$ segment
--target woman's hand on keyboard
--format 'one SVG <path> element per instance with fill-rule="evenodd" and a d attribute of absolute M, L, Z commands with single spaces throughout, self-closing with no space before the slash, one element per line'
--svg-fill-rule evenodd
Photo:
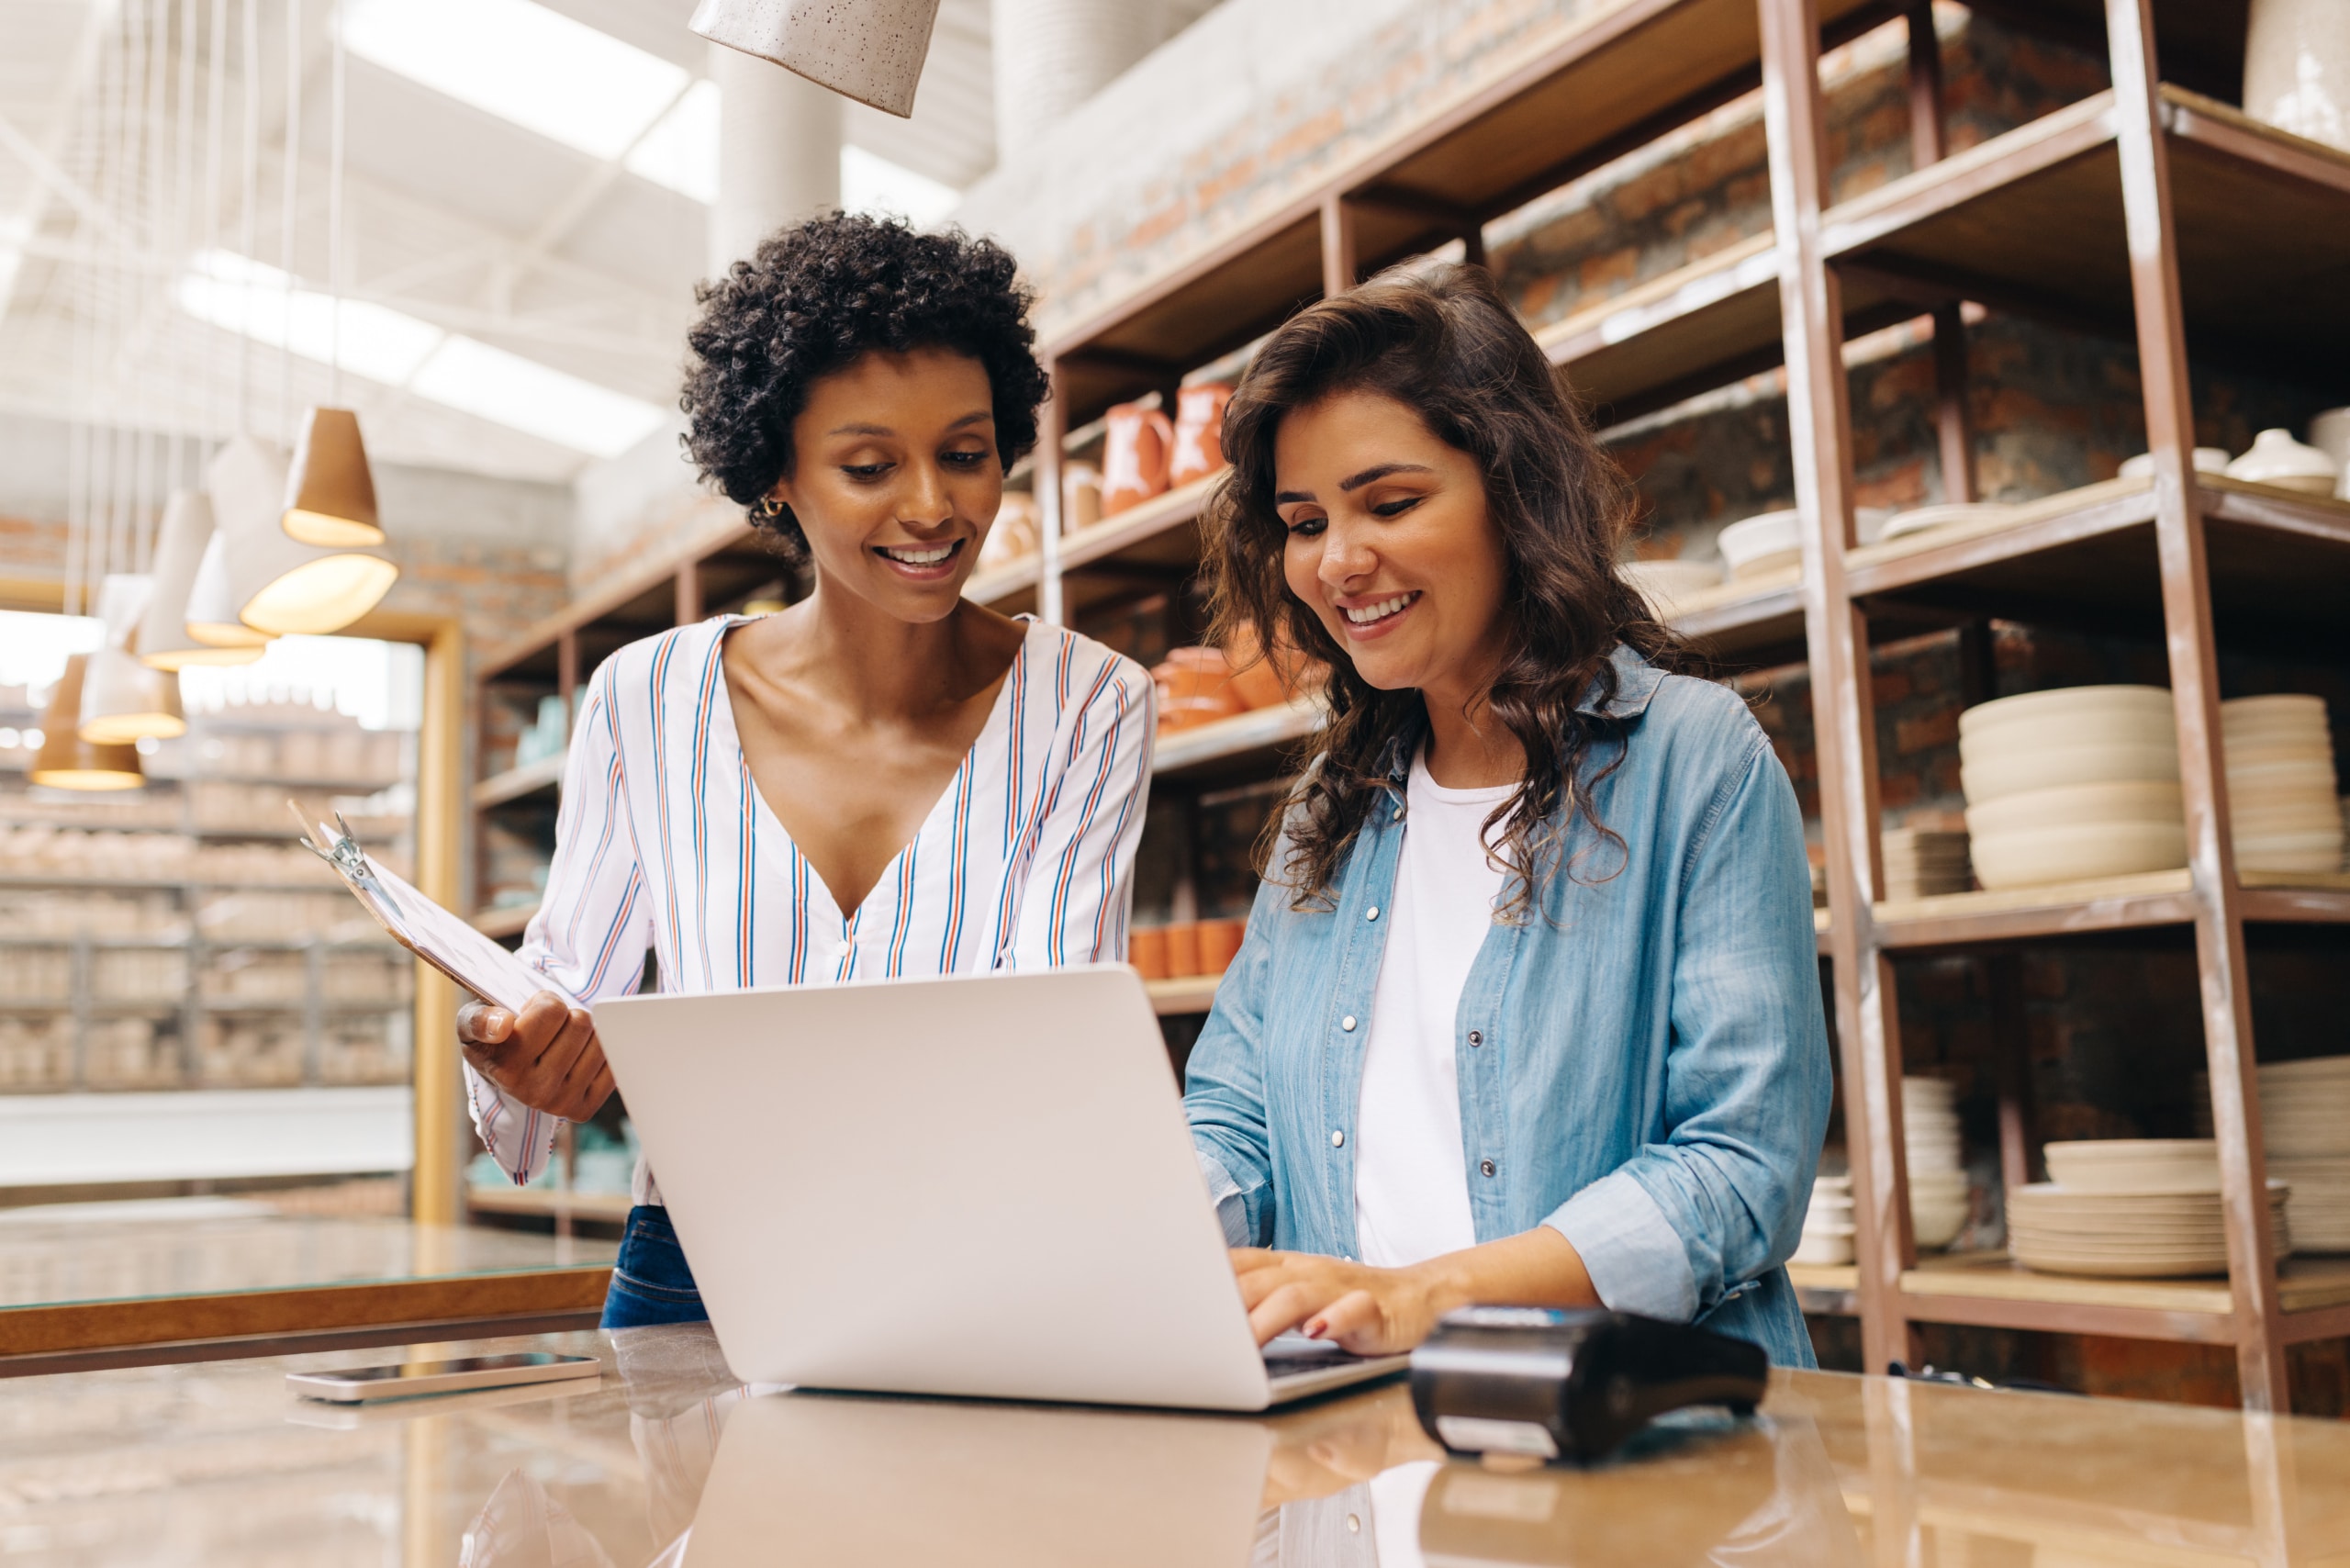
<path fill-rule="evenodd" d="M 482 1002 L 470 1002 L 459 1011 L 456 1028 L 466 1060 L 514 1099 L 530 1107 L 576 1122 L 591 1117 L 615 1088 L 588 1010 L 568 1004 L 551 992 L 542 991 L 532 997 L 520 1013 Z"/>

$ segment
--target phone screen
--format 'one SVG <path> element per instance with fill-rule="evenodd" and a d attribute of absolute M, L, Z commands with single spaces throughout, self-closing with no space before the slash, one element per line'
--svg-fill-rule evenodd
<path fill-rule="evenodd" d="M 532 1351 L 439 1361 L 331 1371 L 312 1375 L 346 1382 L 379 1382 L 441 1377 L 467 1372 L 521 1369 L 582 1361 L 590 1358 Z"/>

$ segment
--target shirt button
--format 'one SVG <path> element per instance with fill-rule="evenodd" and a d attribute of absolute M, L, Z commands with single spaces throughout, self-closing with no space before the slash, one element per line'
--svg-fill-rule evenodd
<path fill-rule="evenodd" d="M 1331 1134 L 1330 1140 L 1333 1148 L 1343 1148 L 1345 1141 L 1345 1135 L 1342 1129 L 1336 1129 Z"/>
<path fill-rule="evenodd" d="M 1482 1031 L 1472 1030 L 1468 1034 L 1468 1040 L 1472 1047 L 1482 1046 Z"/>
<path fill-rule="evenodd" d="M 1381 912 L 1377 906 L 1371 906 L 1367 910 L 1366 916 L 1367 921 L 1375 922 L 1379 917 Z"/>
<path fill-rule="evenodd" d="M 1489 1159 L 1480 1161 L 1480 1170 L 1483 1175 L 1489 1178 L 1494 1176 L 1496 1172 L 1496 1166 L 1494 1160 Z"/>
<path fill-rule="evenodd" d="M 1346 1527 L 1349 1533 L 1359 1533 L 1360 1529 L 1360 1522 L 1358 1515 L 1351 1513 L 1346 1516 Z"/>
<path fill-rule="evenodd" d="M 1341 1029 L 1346 1032 L 1353 1032 L 1357 1027 L 1357 1018 L 1352 1015 L 1348 1015 L 1341 1019 Z"/>

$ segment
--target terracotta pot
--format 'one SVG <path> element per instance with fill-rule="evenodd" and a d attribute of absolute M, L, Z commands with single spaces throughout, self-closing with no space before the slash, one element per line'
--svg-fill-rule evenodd
<path fill-rule="evenodd" d="M 979 552 L 976 565 L 979 569 L 985 570 L 1012 564 L 1035 553 L 1040 547 L 1039 509 L 1034 496 L 1020 492 L 1007 492 L 988 536 Z"/>
<path fill-rule="evenodd" d="M 1302 655 L 1283 635 L 1271 654 L 1260 656 L 1259 644 L 1252 628 L 1235 638 L 1227 657 L 1232 685 L 1248 709 L 1276 707 L 1320 689 L 1326 679 L 1327 669 Z"/>
<path fill-rule="evenodd" d="M 1162 928 L 1166 941 L 1168 977 L 1175 980 L 1201 974 L 1200 922 L 1173 923 Z"/>
<path fill-rule="evenodd" d="M 1147 980 L 1169 979 L 1169 956 L 1167 936 L 1165 927 L 1140 927 L 1130 930 L 1128 963 Z"/>
<path fill-rule="evenodd" d="M 1099 471 L 1088 464 L 1073 463 L 1063 465 L 1062 474 L 1062 504 L 1061 534 L 1066 537 L 1099 522 L 1103 515 L 1102 477 Z"/>
<path fill-rule="evenodd" d="M 1101 501 L 1102 516 L 1110 517 L 1164 492 L 1168 487 L 1175 430 L 1163 412 L 1139 404 L 1124 404 L 1109 410 Z"/>
<path fill-rule="evenodd" d="M 1160 729 L 1182 730 L 1244 711 L 1248 705 L 1235 682 L 1229 663 L 1219 650 L 1203 647 L 1181 647 L 1171 650 L 1167 660 L 1151 671 L 1158 690 Z"/>
<path fill-rule="evenodd" d="M 771 62 L 843 95 L 901 118 L 911 118 L 940 0 L 860 0 L 855 5 L 813 5 L 785 0 L 701 0 L 688 24 L 692 31 L 712 41 Z"/>
<path fill-rule="evenodd" d="M 1225 411 L 1235 388 L 1228 383 L 1204 383 L 1182 388 L 1178 397 L 1178 413 L 1173 431 L 1173 454 L 1169 468 L 1169 486 L 1180 486 L 1216 472 L 1228 465 L 1220 436 Z"/>
<path fill-rule="evenodd" d="M 1216 919 L 1199 923 L 1198 947 L 1201 973 L 1219 975 L 1226 970 L 1238 952 L 1245 935 L 1246 922 L 1237 919 Z"/>

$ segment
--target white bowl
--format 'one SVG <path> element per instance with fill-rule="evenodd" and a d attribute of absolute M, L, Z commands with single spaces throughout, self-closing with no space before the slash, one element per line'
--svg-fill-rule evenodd
<path fill-rule="evenodd" d="M 2176 783 L 2180 778 L 2177 747 L 2166 741 L 2161 744 L 2057 745 L 2036 749 L 2017 746 L 1985 748 L 1978 743 L 1975 758 L 1965 759 L 1963 742 L 1961 778 L 1963 793 L 1969 803 L 1981 803 L 2024 792 L 2077 785 L 2138 781 Z"/>
<path fill-rule="evenodd" d="M 1717 563 L 1673 559 L 1634 561 L 1618 566 L 1618 575 L 1639 593 L 1653 613 L 1661 618 L 1673 615 L 1679 603 L 1721 585 L 1722 570 Z"/>
<path fill-rule="evenodd" d="M 2230 464 L 2226 471 L 2229 476 L 2315 495 L 2333 496 L 2340 475 L 2340 466 L 2325 452 L 2297 441 L 2287 429 L 2277 428 L 2259 431 L 2251 448 Z"/>
<path fill-rule="evenodd" d="M 1795 508 L 1764 512 L 1725 526 L 1718 535 L 1717 545 L 1729 577 L 1734 579 L 1757 576 L 1801 561 L 1802 512 Z"/>
<path fill-rule="evenodd" d="M 1918 1247 L 1933 1249 L 1945 1249 L 1964 1229 L 1971 1212 L 1971 1203 L 1963 1195 L 1954 1202 L 1928 1203 L 1913 1198 L 1911 1208 L 1913 1236 Z"/>
<path fill-rule="evenodd" d="M 2166 718 L 2174 712 L 2170 691 L 2164 688 L 2140 685 L 2093 685 L 2046 689 L 1978 703 L 1962 711 L 1959 722 L 1961 735 L 1978 734 L 2005 724 L 2061 715 L 2068 717 L 2119 711 L 2162 715 Z"/>
<path fill-rule="evenodd" d="M 1964 523 L 2003 522 L 2019 510 L 2012 504 L 1998 502 L 1953 502 L 1914 508 L 1896 513 L 1884 524 L 1878 537 L 1886 541 Z"/>
<path fill-rule="evenodd" d="M 2107 823 L 2154 823 L 2183 827 L 2182 787 L 2177 783 L 2134 781 L 2131 782 L 2080 784 L 2017 793 L 1966 808 L 1970 832 L 1978 845 L 1984 836 Z"/>
<path fill-rule="evenodd" d="M 1856 1256 L 1853 1235 L 1823 1233 L 1806 1230 L 1789 1261 L 1796 1264 L 1828 1266 L 1852 1263 Z"/>
<path fill-rule="evenodd" d="M 2199 446 L 2193 449 L 2192 465 L 2198 473 L 2224 473 L 2231 460 L 2231 454 L 2223 448 Z M 2154 461 L 2152 453 L 2143 453 L 2123 461 L 2120 465 L 2119 473 L 2121 477 L 2151 477 L 2154 472 Z"/>
<path fill-rule="evenodd" d="M 1986 889 L 2028 887 L 2180 868 L 2188 864 L 2188 847 L 2183 825 L 2173 823 L 2115 823 L 1975 836 L 1971 852 L 1976 876 Z"/>

